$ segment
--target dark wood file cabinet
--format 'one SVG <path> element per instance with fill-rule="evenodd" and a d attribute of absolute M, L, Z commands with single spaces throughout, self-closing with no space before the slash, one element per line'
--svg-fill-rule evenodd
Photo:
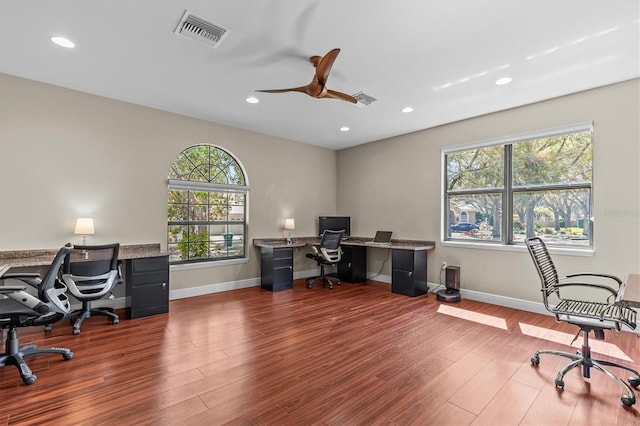
<path fill-rule="evenodd" d="M 161 255 L 161 256 L 127 259 L 126 262 L 125 282 L 126 280 L 128 306 L 127 311 L 131 319 L 164 313 L 168 312 L 169 306 L 169 259 L 168 255 Z"/>

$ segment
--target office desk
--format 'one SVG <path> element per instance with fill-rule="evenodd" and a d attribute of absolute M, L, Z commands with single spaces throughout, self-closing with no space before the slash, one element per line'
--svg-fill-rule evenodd
<path fill-rule="evenodd" d="M 631 273 L 623 283 L 618 293 L 616 300 L 617 303 L 623 304 L 630 307 L 636 308 L 640 308 L 640 274 L 636 273 Z"/>
<path fill-rule="evenodd" d="M 404 240 L 392 240 L 391 244 L 384 246 L 367 244 L 372 238 L 349 237 L 340 244 L 344 254 L 337 268 L 338 279 L 348 283 L 358 283 L 366 281 L 366 257 L 367 249 L 387 249 L 392 251 L 392 279 L 391 288 L 392 292 L 413 297 L 424 294 L 428 291 L 427 282 L 427 252 L 435 248 L 435 243 L 430 241 Z M 253 239 L 253 245 L 260 248 L 261 256 L 261 287 L 271 291 L 277 291 L 293 288 L 293 249 L 310 245 L 318 245 L 321 241 L 316 237 L 302 237 L 294 240 L 293 244 L 287 245 L 285 239 Z"/>
<path fill-rule="evenodd" d="M 169 302 L 169 258 L 168 253 L 161 252 L 159 244 L 121 245 L 118 258 L 124 262 L 123 278 L 126 286 L 127 313 L 130 318 L 135 318 L 168 312 Z M 23 270 L 49 266 L 53 260 L 58 250 L 45 250 L 0 251 L 0 265 L 10 265 L 12 270 Z"/>

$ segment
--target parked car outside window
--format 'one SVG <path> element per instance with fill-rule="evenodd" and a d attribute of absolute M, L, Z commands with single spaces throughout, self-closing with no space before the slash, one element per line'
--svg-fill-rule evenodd
<path fill-rule="evenodd" d="M 457 232 L 466 232 L 479 229 L 479 227 L 477 224 L 466 222 L 459 222 L 459 223 L 451 225 L 451 230 Z"/>

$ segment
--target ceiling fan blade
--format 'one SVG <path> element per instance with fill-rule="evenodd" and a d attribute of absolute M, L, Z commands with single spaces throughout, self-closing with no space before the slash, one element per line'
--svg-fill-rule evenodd
<path fill-rule="evenodd" d="M 340 51 L 341 50 L 338 48 L 332 50 L 319 60 L 316 69 L 316 76 L 317 80 L 321 85 L 325 85 L 332 67 Z M 312 64 L 314 57 L 311 58 Z"/>
<path fill-rule="evenodd" d="M 327 90 L 325 95 L 324 97 L 330 98 L 339 99 L 352 103 L 356 104 L 358 102 L 353 96 L 340 92 L 339 92 L 332 90 Z"/>
<path fill-rule="evenodd" d="M 290 88 L 280 89 L 274 89 L 256 90 L 257 92 L 274 93 L 281 93 L 294 91 L 297 92 L 307 93 L 307 87 L 309 86 L 303 86 L 301 87 Z"/>

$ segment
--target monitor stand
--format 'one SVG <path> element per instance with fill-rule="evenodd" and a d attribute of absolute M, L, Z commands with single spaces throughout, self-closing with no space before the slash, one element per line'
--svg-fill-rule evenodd
<path fill-rule="evenodd" d="M 438 301 L 447 302 L 459 302 L 461 299 L 460 293 L 458 289 L 449 288 L 443 289 L 436 292 L 436 297 Z"/>

